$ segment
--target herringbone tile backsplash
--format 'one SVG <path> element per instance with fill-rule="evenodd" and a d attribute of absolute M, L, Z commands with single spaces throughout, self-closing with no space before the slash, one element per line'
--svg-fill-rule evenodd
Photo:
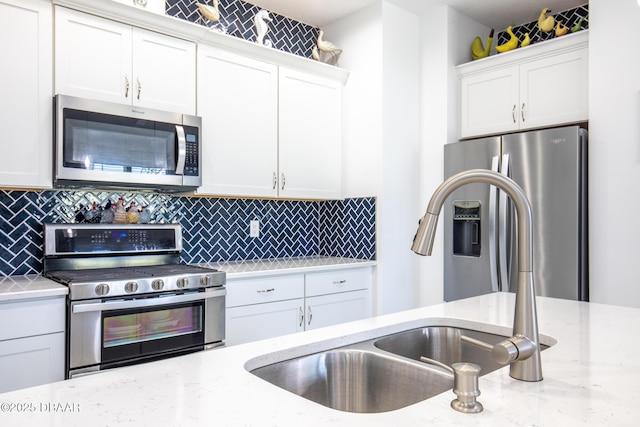
<path fill-rule="evenodd" d="M 166 0 L 166 14 L 172 16 L 202 25 L 248 41 L 255 41 L 257 34 L 253 18 L 261 8 L 241 0 L 219 0 L 220 20 L 215 23 L 208 22 L 199 11 L 195 0 Z M 311 59 L 311 49 L 318 36 L 318 30 L 311 26 L 277 14 L 270 12 L 272 21 L 268 23 L 269 31 L 264 39 L 271 42 L 273 48 Z M 199 2 L 210 6 L 214 5 L 213 0 L 199 0 Z"/>
<path fill-rule="evenodd" d="M 196 263 L 307 256 L 343 256 L 364 259 L 375 259 L 375 198 L 360 198 L 335 201 L 294 201 L 227 199 L 180 197 L 150 193 L 116 193 L 97 191 L 0 191 L 0 276 L 42 273 L 43 241 L 42 224 L 46 222 L 59 223 L 84 222 L 89 216 L 86 212 L 95 204 L 99 208 L 122 197 L 128 206 L 133 200 L 137 207 L 145 206 L 151 215 L 150 223 L 179 223 L 183 226 L 184 242 L 182 261 L 186 263 Z M 256 219 L 260 221 L 260 236 L 255 238 L 249 237 L 249 222 Z"/>

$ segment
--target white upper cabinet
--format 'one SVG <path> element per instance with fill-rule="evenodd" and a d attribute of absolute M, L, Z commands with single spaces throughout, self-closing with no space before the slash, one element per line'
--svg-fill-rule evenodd
<path fill-rule="evenodd" d="M 52 24 L 52 7 L 50 1 L 38 0 L 0 0 L 0 56 L 3 64 L 0 68 L 0 127 L 2 131 L 0 146 L 3 154 L 0 158 L 0 186 L 20 188 L 51 188 L 52 170 L 52 97 L 53 93 L 52 78 L 52 48 L 51 44 Z"/>
<path fill-rule="evenodd" d="M 493 56 L 457 67 L 460 86 L 460 138 L 465 138 L 579 122 L 588 120 L 588 30 L 544 42 L 504 54 Z"/>
<path fill-rule="evenodd" d="M 195 73 L 196 53 L 195 43 L 149 31 L 84 13 L 56 6 L 55 11 L 55 93 L 146 107 L 195 115 L 196 103 Z"/>
<path fill-rule="evenodd" d="M 279 75 L 280 98 L 279 103 L 279 194 L 284 197 L 297 198 L 330 199 L 340 198 L 342 193 L 341 185 L 342 181 L 341 173 L 342 161 L 341 151 L 342 115 L 342 85 L 337 82 L 280 66 Z"/>
<path fill-rule="evenodd" d="M 203 194 L 255 197 L 276 197 L 300 199 L 335 199 L 341 197 L 341 152 L 342 82 L 303 70 L 297 70 L 250 58 L 207 45 L 200 45 L 198 51 L 198 114 L 203 118 L 203 184 L 197 192 Z"/>
<path fill-rule="evenodd" d="M 198 192 L 209 194 L 264 197 L 274 197 L 278 195 L 277 185 L 278 161 L 278 81 L 277 66 L 238 55 L 208 45 L 201 45 L 198 50 L 198 114 L 203 117 L 203 183 Z"/>

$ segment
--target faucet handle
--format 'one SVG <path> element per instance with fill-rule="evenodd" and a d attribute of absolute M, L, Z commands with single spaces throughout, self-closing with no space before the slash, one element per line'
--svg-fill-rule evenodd
<path fill-rule="evenodd" d="M 498 363 L 505 364 L 511 363 L 515 361 L 528 359 L 536 351 L 537 345 L 532 341 L 526 337 L 522 336 L 515 336 L 500 342 L 493 347 L 492 352 L 493 357 Z"/>

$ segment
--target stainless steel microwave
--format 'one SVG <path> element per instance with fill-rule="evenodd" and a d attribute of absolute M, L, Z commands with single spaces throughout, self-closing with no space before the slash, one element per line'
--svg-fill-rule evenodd
<path fill-rule="evenodd" d="M 194 116 L 60 95 L 55 95 L 54 146 L 54 187 L 59 188 L 99 188 L 152 190 L 162 192 L 190 192 L 201 186 L 201 118 Z"/>

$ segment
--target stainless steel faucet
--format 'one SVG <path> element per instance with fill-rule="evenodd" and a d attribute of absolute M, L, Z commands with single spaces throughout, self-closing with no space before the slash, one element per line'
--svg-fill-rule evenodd
<path fill-rule="evenodd" d="M 499 173 L 482 169 L 475 169 L 459 173 L 444 181 L 434 192 L 413 241 L 412 250 L 421 255 L 431 255 L 433 247 L 439 212 L 448 196 L 458 188 L 470 183 L 485 183 L 496 186 L 508 194 L 515 206 L 517 221 L 518 275 L 513 332 L 512 337 L 491 347 L 493 356 L 499 363 L 510 364 L 510 376 L 518 380 L 531 381 L 542 381 L 542 373 L 533 274 L 532 213 L 530 204 L 522 189 L 511 179 Z"/>

